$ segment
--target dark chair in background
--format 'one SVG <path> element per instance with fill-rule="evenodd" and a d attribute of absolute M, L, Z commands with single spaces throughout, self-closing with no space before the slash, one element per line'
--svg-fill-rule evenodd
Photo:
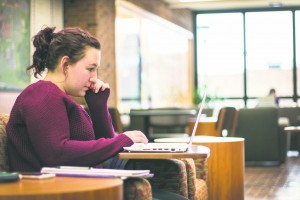
<path fill-rule="evenodd" d="M 123 125 L 121 120 L 121 116 L 118 109 L 113 107 L 109 107 L 109 112 L 111 116 L 112 122 L 115 132 L 120 133 L 124 132 L 123 131 Z"/>
<path fill-rule="evenodd" d="M 140 130 L 145 133 L 148 139 L 152 140 L 163 137 L 182 137 L 186 136 L 186 130 L 188 123 L 188 119 L 195 117 L 197 111 L 196 109 L 174 108 L 155 108 L 151 109 L 134 109 L 130 110 L 130 130 Z"/>
<path fill-rule="evenodd" d="M 286 134 L 283 133 L 283 128 L 278 123 L 278 109 L 269 107 L 270 108 L 244 108 L 239 110 L 239 113 L 236 131 L 236 136 L 239 137 L 245 138 L 245 161 L 246 165 L 278 165 L 285 162 L 287 153 L 286 148 Z"/>
<path fill-rule="evenodd" d="M 207 117 L 213 117 L 214 111 L 214 109 L 212 108 L 203 108 L 202 114 L 203 114 Z"/>
<path fill-rule="evenodd" d="M 218 137 L 219 136 L 228 136 L 232 137 L 235 136 L 235 132 L 238 118 L 238 110 L 234 107 L 224 107 L 222 108 L 221 108 L 218 115 L 218 119 L 216 125 L 216 129 Z"/>
<path fill-rule="evenodd" d="M 161 116 L 150 116 L 149 119 L 149 127 L 148 131 L 149 135 L 149 139 L 152 140 L 159 138 L 164 138 L 183 137 L 187 137 L 186 130 L 188 122 L 188 121 L 191 117 L 195 117 L 192 115 L 165 115 Z"/>

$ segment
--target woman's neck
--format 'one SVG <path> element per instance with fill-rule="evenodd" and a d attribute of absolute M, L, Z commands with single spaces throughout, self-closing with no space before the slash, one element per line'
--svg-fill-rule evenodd
<path fill-rule="evenodd" d="M 64 81 L 65 81 L 66 77 L 58 75 L 58 74 L 52 72 L 48 72 L 44 79 L 42 80 L 47 81 L 49 81 L 56 85 L 64 92 L 65 92 L 63 85 Z"/>

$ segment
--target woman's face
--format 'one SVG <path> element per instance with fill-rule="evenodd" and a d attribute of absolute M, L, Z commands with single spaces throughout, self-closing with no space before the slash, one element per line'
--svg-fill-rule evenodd
<path fill-rule="evenodd" d="M 85 96 L 87 90 L 89 90 L 90 85 L 93 84 L 89 79 L 93 77 L 97 78 L 97 70 L 100 65 L 101 53 L 101 51 L 97 49 L 92 47 L 88 47 L 85 52 L 85 56 L 80 60 L 72 65 L 68 66 L 66 80 L 64 85 L 64 89 L 67 94 L 73 96 L 77 97 L 81 97 Z"/>

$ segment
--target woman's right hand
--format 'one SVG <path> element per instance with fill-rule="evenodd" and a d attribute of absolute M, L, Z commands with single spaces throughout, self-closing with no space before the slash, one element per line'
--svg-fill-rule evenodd
<path fill-rule="evenodd" d="M 124 134 L 128 136 L 134 143 L 142 143 L 147 144 L 148 142 L 148 140 L 146 136 L 140 131 L 135 130 L 133 131 L 127 131 L 122 134 Z"/>

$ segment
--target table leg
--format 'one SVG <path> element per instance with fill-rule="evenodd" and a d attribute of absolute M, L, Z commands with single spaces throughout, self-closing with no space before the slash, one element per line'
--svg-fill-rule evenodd
<path fill-rule="evenodd" d="M 290 149 L 291 137 L 291 131 L 288 131 L 286 132 L 287 136 L 287 154 Z"/>

